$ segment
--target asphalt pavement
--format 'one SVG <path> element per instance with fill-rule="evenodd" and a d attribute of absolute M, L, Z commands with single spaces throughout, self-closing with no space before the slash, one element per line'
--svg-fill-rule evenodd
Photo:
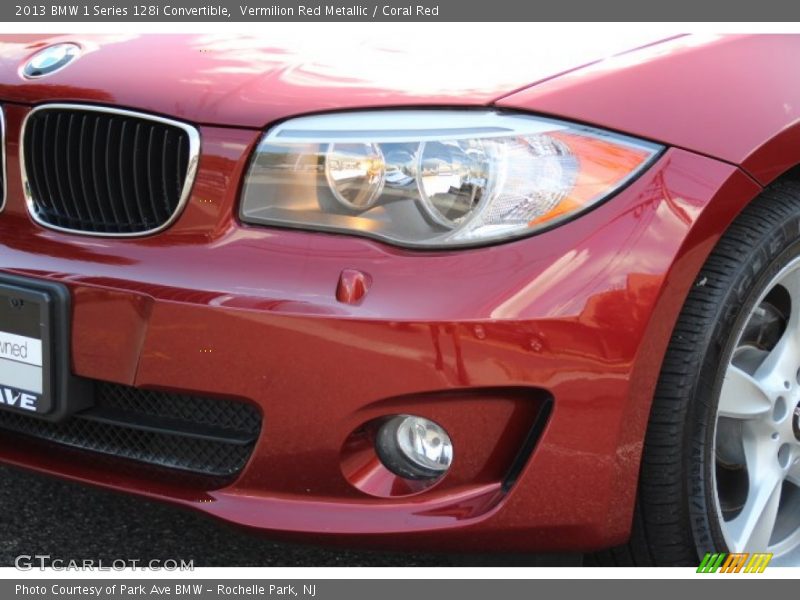
<path fill-rule="evenodd" d="M 452 558 L 445 555 L 401 554 L 355 551 L 277 543 L 187 510 L 6 467 L 0 467 L 0 566 L 13 566 L 17 556 L 41 554 L 66 561 L 101 560 L 108 564 L 117 559 L 135 559 L 141 561 L 174 559 L 193 560 L 195 567 L 246 566 L 448 566 L 453 564 Z"/>

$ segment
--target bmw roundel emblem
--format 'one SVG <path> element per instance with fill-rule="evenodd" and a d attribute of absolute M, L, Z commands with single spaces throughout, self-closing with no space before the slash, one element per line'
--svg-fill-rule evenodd
<path fill-rule="evenodd" d="M 48 47 L 41 50 L 32 56 L 24 66 L 22 70 L 22 75 L 26 78 L 32 79 L 46 76 L 64 68 L 74 60 L 80 56 L 81 48 L 77 44 L 69 43 L 60 43 Z"/>

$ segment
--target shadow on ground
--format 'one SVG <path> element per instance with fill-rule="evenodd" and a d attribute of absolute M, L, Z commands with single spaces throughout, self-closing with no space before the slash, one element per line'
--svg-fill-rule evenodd
<path fill-rule="evenodd" d="M 448 566 L 454 563 L 445 555 L 402 554 L 342 550 L 277 543 L 226 525 L 194 512 L 142 499 L 87 487 L 6 467 L 0 468 L 0 566 L 13 566 L 17 555 L 45 554 L 64 561 L 90 559 L 110 562 L 116 559 L 137 559 L 144 562 L 154 559 L 193 560 L 196 567 L 232 566 Z"/>

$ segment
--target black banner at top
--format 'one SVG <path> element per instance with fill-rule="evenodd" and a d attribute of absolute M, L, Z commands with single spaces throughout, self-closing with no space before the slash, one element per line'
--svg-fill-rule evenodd
<path fill-rule="evenodd" d="M 477 1 L 446 0 L 212 0 L 205 2 L 194 0 L 171 0 L 156 2 L 152 0 L 13 0 L 0 3 L 0 22 L 261 22 L 284 21 L 449 21 L 453 22 L 502 21 L 679 21 L 788 22 L 800 20 L 800 4 L 778 0 L 763 0 L 757 3 L 737 1 L 721 2 L 686 0 L 671 0 L 667 2 L 644 2 L 640 0 L 560 0 L 556 1 L 492 0 Z"/>

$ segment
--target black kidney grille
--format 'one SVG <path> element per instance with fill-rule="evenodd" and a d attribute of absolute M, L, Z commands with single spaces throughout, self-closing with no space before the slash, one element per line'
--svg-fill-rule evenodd
<path fill-rule="evenodd" d="M 110 457 L 127 459 L 144 465 L 213 479 L 217 483 L 224 484 L 237 476 L 251 455 L 261 429 L 261 414 L 255 406 L 245 402 L 145 390 L 121 385 L 97 382 L 95 404 L 92 408 L 74 415 L 60 423 L 51 423 L 16 413 L 0 411 L 0 429 L 30 437 Z"/>
<path fill-rule="evenodd" d="M 118 113 L 74 108 L 46 108 L 32 112 L 27 119 L 24 134 L 24 167 L 33 216 L 42 224 L 64 229 L 101 235 L 134 235 L 154 231 L 169 223 L 180 207 L 190 162 L 191 145 L 189 132 L 183 126 L 125 112 Z"/>

